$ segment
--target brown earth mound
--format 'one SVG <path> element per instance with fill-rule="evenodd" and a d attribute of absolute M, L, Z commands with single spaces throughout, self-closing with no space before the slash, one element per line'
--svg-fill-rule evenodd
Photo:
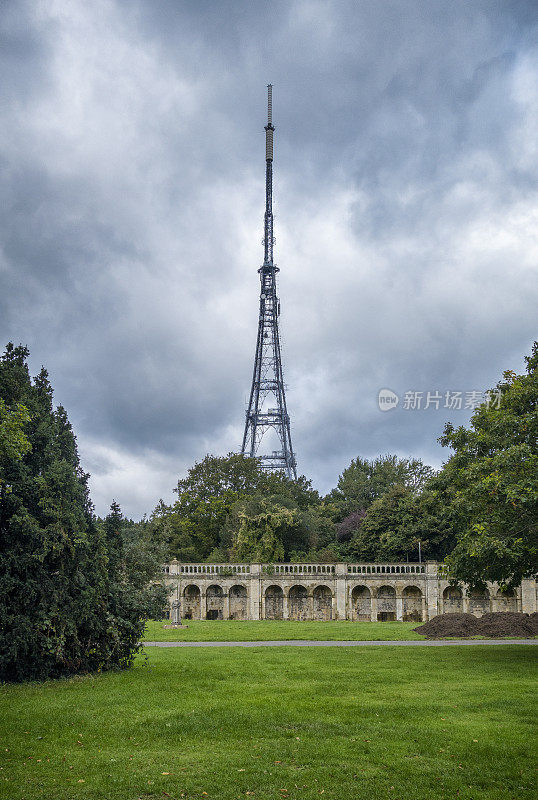
<path fill-rule="evenodd" d="M 449 613 L 436 616 L 423 625 L 413 629 L 429 639 L 451 637 L 468 638 L 476 636 L 482 636 L 490 638 L 530 638 L 538 636 L 538 613 L 529 614 L 516 612 L 494 612 L 485 614 L 479 618 L 467 613 Z"/>

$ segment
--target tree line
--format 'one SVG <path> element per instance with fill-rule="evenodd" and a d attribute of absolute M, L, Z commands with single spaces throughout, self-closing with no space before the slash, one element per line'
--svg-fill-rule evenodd
<path fill-rule="evenodd" d="M 293 482 L 282 474 L 264 472 L 256 460 L 231 453 L 225 457 L 207 456 L 177 482 L 175 503 L 168 505 L 161 501 L 145 524 L 166 548 L 169 556 L 185 562 L 372 561 L 415 561 L 419 559 L 446 560 L 453 578 L 477 586 L 490 579 L 510 588 L 536 571 L 538 543 L 538 343 L 534 344 L 524 375 L 506 371 L 493 392 L 497 402 L 481 404 L 473 413 L 469 428 L 446 425 L 439 443 L 453 451 L 438 472 L 417 459 L 399 458 L 388 453 L 370 461 L 357 456 L 342 473 L 335 488 L 322 497 L 304 476 Z"/>

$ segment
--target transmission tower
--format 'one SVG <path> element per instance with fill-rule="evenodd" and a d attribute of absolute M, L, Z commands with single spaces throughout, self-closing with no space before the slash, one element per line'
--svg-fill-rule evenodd
<path fill-rule="evenodd" d="M 283 378 L 278 321 L 280 313 L 280 302 L 277 296 L 277 285 L 276 276 L 279 270 L 273 262 L 274 239 L 273 234 L 272 191 L 273 139 L 275 129 L 272 123 L 272 85 L 268 84 L 268 118 L 266 127 L 266 204 L 264 220 L 264 261 L 259 270 L 261 284 L 257 341 L 252 383 L 241 452 L 245 455 L 258 458 L 262 468 L 268 471 L 283 471 L 289 478 L 296 479 L 296 462 L 291 442 L 290 421 L 287 410 Z M 265 432 L 275 430 L 280 448 L 262 456 L 257 452 Z"/>

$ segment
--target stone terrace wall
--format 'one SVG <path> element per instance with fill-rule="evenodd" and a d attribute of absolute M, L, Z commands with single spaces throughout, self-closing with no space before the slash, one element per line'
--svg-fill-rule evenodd
<path fill-rule="evenodd" d="M 165 579 L 173 588 L 170 598 L 170 616 L 173 620 L 179 614 L 184 619 L 261 619 L 382 621 L 399 620 L 425 621 L 440 613 L 464 611 L 480 616 L 487 611 L 522 611 L 530 613 L 538 610 L 536 580 L 527 580 L 511 595 L 502 594 L 497 584 L 489 584 L 484 593 L 451 586 L 443 566 L 435 562 L 417 563 L 314 564 L 292 563 L 264 564 L 183 564 L 173 561 L 164 567 Z"/>

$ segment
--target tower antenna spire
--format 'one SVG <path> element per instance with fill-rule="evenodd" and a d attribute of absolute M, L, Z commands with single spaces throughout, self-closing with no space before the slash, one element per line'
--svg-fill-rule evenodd
<path fill-rule="evenodd" d="M 268 471 L 283 471 L 290 479 L 296 479 L 296 461 L 292 446 L 289 416 L 287 410 L 283 377 L 278 320 L 280 313 L 280 302 L 278 298 L 276 276 L 279 270 L 273 260 L 274 243 L 272 201 L 273 159 L 273 142 L 275 129 L 272 123 L 272 84 L 267 85 L 266 162 L 266 202 L 264 218 L 264 261 L 259 270 L 261 284 L 257 341 L 252 383 L 241 452 L 245 455 L 258 458 L 261 467 Z M 261 456 L 258 451 L 263 435 L 271 430 L 276 434 L 279 448 Z"/>

